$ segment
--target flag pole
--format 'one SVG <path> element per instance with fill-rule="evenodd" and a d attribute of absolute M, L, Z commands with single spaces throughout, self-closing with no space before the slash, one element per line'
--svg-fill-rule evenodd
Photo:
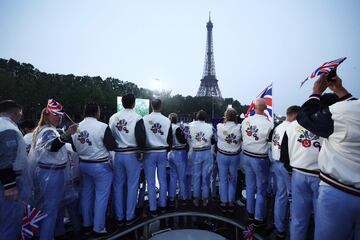
<path fill-rule="evenodd" d="M 66 112 L 64 112 L 64 113 L 68 119 L 73 123 L 71 124 L 76 124 Z M 80 132 L 79 126 L 76 131 L 77 133 L 81 133 Z"/>
<path fill-rule="evenodd" d="M 75 123 L 65 111 L 64 113 L 69 120 L 74 124 L 75 124 Z"/>
<path fill-rule="evenodd" d="M 273 127 L 274 125 L 274 100 L 273 102 L 274 98 L 274 91 L 273 93 L 274 88 L 274 84 L 275 83 L 271 82 L 272 90 L 272 107 L 271 116 Z"/>

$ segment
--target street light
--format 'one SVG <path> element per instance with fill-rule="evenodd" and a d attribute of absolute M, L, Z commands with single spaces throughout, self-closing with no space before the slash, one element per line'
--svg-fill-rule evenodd
<path fill-rule="evenodd" d="M 211 120 L 215 119 L 214 118 L 214 96 L 213 95 L 211 96 L 212 100 L 212 119 Z"/>

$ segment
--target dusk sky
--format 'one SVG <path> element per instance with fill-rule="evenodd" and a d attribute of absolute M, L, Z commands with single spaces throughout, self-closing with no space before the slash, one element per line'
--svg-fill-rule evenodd
<path fill-rule="evenodd" d="M 53 73 L 109 77 L 113 77 L 136 83 L 140 87 L 151 88 L 152 80 L 159 78 L 163 89 L 171 90 L 173 94 L 196 95 L 202 75 L 205 56 L 206 38 L 206 25 L 210 10 L 213 24 L 214 49 L 216 73 L 223 96 L 237 99 L 243 104 L 248 104 L 268 85 L 273 82 L 273 91 L 274 113 L 283 115 L 289 105 L 302 104 L 311 92 L 313 80 L 309 81 L 300 89 L 300 82 L 322 63 L 342 57 L 349 58 L 338 68 L 338 73 L 347 89 L 355 96 L 360 97 L 360 0 L 289 0 L 253 1 L 233 0 L 229 1 L 209 0 L 188 0 L 176 1 L 162 0 L 106 1 L 78 0 L 74 1 L 36 0 L 0 0 L 0 58 L 11 59 L 32 64 L 41 71 Z"/>

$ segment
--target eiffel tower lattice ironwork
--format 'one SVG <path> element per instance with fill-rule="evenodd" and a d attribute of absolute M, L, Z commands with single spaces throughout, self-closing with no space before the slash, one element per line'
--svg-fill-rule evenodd
<path fill-rule="evenodd" d="M 221 100 L 222 98 L 221 92 L 218 85 L 218 81 L 216 78 L 215 67 L 213 47 L 213 38 L 212 34 L 213 24 L 211 21 L 211 17 L 209 14 L 209 21 L 206 26 L 207 30 L 207 39 L 205 59 L 203 75 L 202 80 L 201 78 L 201 83 L 196 96 L 209 96 Z"/>

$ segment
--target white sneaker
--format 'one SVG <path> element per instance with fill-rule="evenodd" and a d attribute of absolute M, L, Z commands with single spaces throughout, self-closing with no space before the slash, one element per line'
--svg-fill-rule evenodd
<path fill-rule="evenodd" d="M 246 205 L 239 200 L 238 200 L 235 202 L 238 206 L 243 207 Z"/>

